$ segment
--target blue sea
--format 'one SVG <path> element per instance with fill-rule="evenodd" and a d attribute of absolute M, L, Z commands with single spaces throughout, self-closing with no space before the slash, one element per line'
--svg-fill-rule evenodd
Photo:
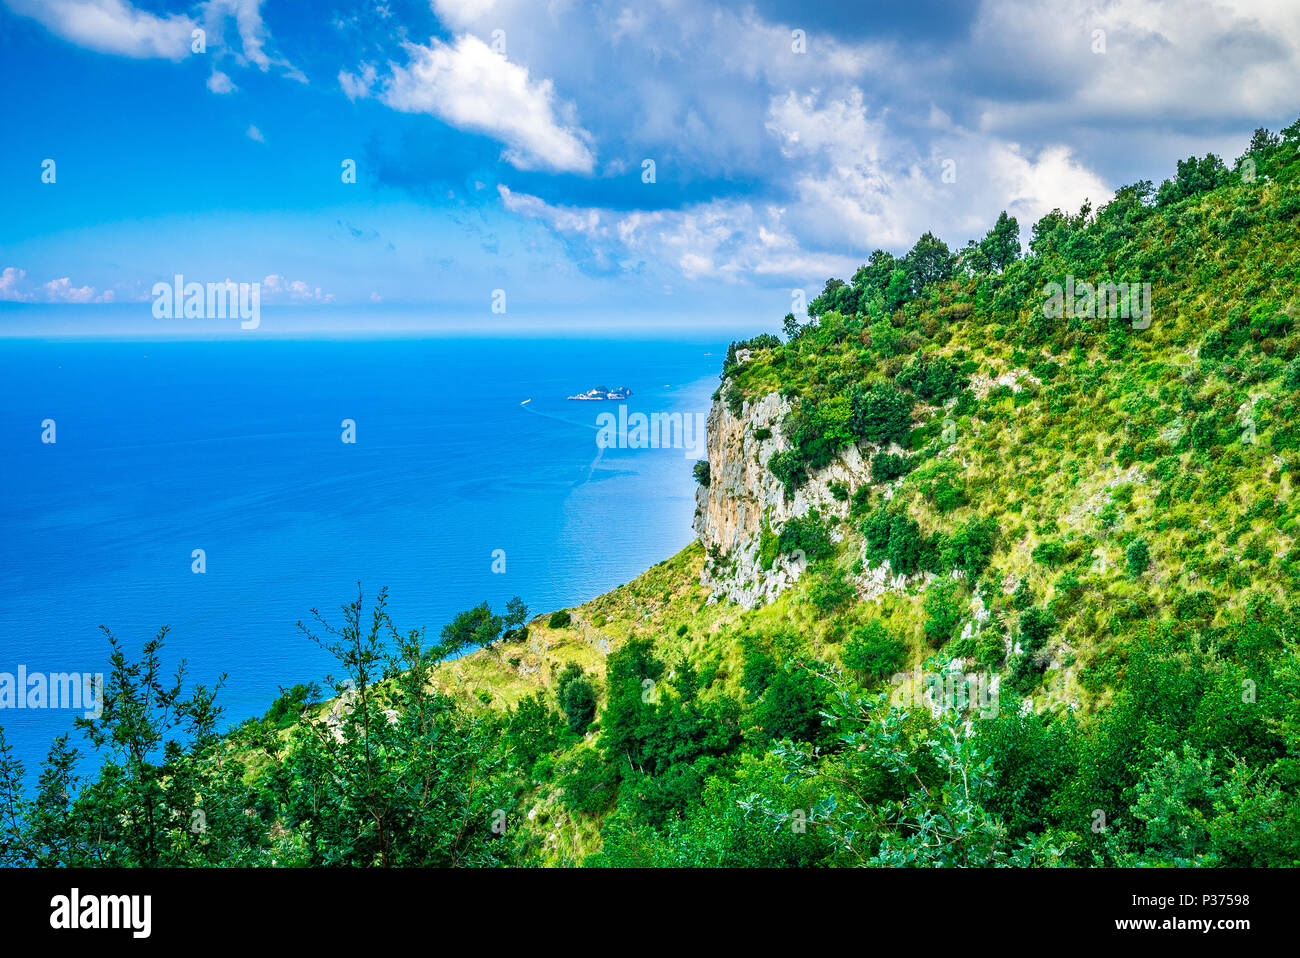
<path fill-rule="evenodd" d="M 564 398 L 597 385 L 631 387 L 628 412 L 706 413 L 727 342 L 674 340 L 453 338 L 350 340 L 0 341 L 0 498 L 5 516 L 0 550 L 0 673 L 108 672 L 105 625 L 135 653 L 166 624 L 165 662 L 187 661 L 192 681 L 208 683 L 228 673 L 220 699 L 228 723 L 264 713 L 282 687 L 325 677 L 332 663 L 295 628 L 315 607 L 335 619 L 338 605 L 386 586 L 398 629 L 426 628 L 431 639 L 456 612 L 487 600 L 498 612 L 517 593 L 535 614 L 577 604 L 623 583 L 691 542 L 694 455 L 683 449 L 598 449 L 597 413 L 617 410 L 618 402 L 580 403 Z M 57 733 L 74 730 L 71 710 L 0 709 L 0 727 L 30 770 Z M 343 443 L 344 419 L 355 422 L 355 443 Z M 42 442 L 44 420 L 54 420 L 54 443 Z M 195 550 L 203 550 L 206 572 L 193 572 Z"/>

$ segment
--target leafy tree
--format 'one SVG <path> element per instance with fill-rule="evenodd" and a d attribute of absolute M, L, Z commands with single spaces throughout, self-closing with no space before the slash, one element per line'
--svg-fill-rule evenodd
<path fill-rule="evenodd" d="M 955 395 L 963 385 L 957 371 L 956 365 L 947 357 L 932 355 L 919 355 L 912 358 L 895 379 L 898 385 L 913 392 L 922 399 L 941 403 Z"/>
<path fill-rule="evenodd" d="M 441 644 L 439 651 L 444 655 L 453 655 L 474 648 L 490 645 L 500 637 L 504 624 L 503 620 L 492 613 L 487 603 L 483 602 L 479 605 L 456 615 L 452 622 L 443 627 L 440 634 Z"/>
<path fill-rule="evenodd" d="M 954 636 L 957 626 L 961 623 L 963 590 L 957 581 L 950 579 L 939 579 L 927 590 L 923 605 L 927 617 L 924 624 L 924 632 L 931 646 L 938 648 Z"/>
<path fill-rule="evenodd" d="M 902 640 L 893 635 L 877 620 L 872 620 L 854 630 L 845 645 L 841 660 L 846 667 L 871 678 L 881 678 L 896 672 L 904 662 L 906 647 Z"/>
<path fill-rule="evenodd" d="M 904 444 L 909 435 L 911 427 L 911 404 L 899 390 L 887 384 L 878 383 L 868 388 L 855 387 L 850 396 L 853 431 L 866 441 L 883 445 L 893 442 Z"/>
<path fill-rule="evenodd" d="M 1016 219 L 1003 211 L 994 226 L 980 243 L 980 249 L 987 261 L 989 268 L 998 272 L 1005 270 L 1019 256 L 1021 248 L 1019 237 L 1019 228 Z"/>
<path fill-rule="evenodd" d="M 584 735 L 595 716 L 597 705 L 595 688 L 582 667 L 576 663 L 571 662 L 566 665 L 557 678 L 557 696 L 561 709 L 567 720 L 569 729 L 579 735 Z"/>
<path fill-rule="evenodd" d="M 928 285 L 941 283 L 951 279 L 955 271 L 956 259 L 947 246 L 930 232 L 925 232 L 903 261 L 909 280 L 909 291 L 912 296 L 916 296 Z"/>
<path fill-rule="evenodd" d="M 887 482 L 907 474 L 911 464 L 908 458 L 900 455 L 883 452 L 878 452 L 872 457 L 870 465 L 872 481 L 877 482 Z"/>
<path fill-rule="evenodd" d="M 513 857 L 512 837 L 518 817 L 504 755 L 496 747 L 500 732 L 487 721 L 464 716 L 449 697 L 433 690 L 432 671 L 446 646 L 425 647 L 421 630 L 400 634 L 386 611 L 387 592 L 381 590 L 368 617 L 361 596 L 342 608 L 342 623 L 335 625 L 313 610 L 317 631 L 301 625 L 303 632 L 335 658 L 343 673 L 330 681 L 337 696 L 331 720 L 306 721 L 292 732 L 284 758 L 273 771 L 270 792 L 278 799 L 285 824 L 303 836 L 306 865 L 448 866 L 501 864 Z M 481 613 L 461 622 L 482 622 Z"/>
<path fill-rule="evenodd" d="M 775 671 L 768 686 L 753 708 L 753 719 L 765 740 L 815 741 L 821 729 L 820 711 L 824 703 L 824 696 L 820 687 L 821 679 L 813 672 L 805 668 L 802 663 L 796 662 Z"/>
<path fill-rule="evenodd" d="M 1127 548 L 1125 553 L 1126 563 L 1131 575 L 1138 578 L 1146 571 L 1150 563 L 1149 547 L 1145 541 L 1139 538 L 1134 540 Z"/>

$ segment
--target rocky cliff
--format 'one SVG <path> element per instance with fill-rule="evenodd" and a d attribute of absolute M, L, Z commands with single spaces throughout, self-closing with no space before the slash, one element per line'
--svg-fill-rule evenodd
<path fill-rule="evenodd" d="M 811 473 L 807 482 L 788 500 L 783 485 L 767 468 L 772 455 L 791 447 L 782 427 L 791 409 L 791 402 L 772 392 L 753 403 L 746 401 L 737 416 L 722 401 L 714 401 L 707 423 L 707 449 L 710 472 L 710 485 L 698 487 L 694 527 L 708 555 L 701 581 L 712 589 L 711 602 L 726 598 L 750 609 L 772 598 L 803 572 L 804 562 L 780 556 L 771 569 L 762 569 L 759 558 L 764 517 L 772 533 L 778 533 L 787 521 L 815 509 L 824 517 L 848 517 L 849 497 L 837 499 L 830 489 L 833 482 L 851 494 L 861 485 L 870 481 L 869 467 L 858 447 L 850 447 L 826 468 Z"/>

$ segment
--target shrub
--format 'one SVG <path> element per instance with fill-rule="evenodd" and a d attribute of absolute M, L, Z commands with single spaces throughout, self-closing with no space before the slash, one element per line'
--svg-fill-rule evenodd
<path fill-rule="evenodd" d="M 557 769 L 563 804 L 572 811 L 595 815 L 611 805 L 616 793 L 616 766 L 605 763 L 595 749 L 584 747 Z"/>
<path fill-rule="evenodd" d="M 1150 562 L 1149 546 L 1142 538 L 1134 540 L 1128 547 L 1125 554 L 1127 566 L 1131 575 L 1138 578 L 1148 569 Z"/>
<path fill-rule="evenodd" d="M 560 610 L 552 613 L 548 620 L 548 627 L 552 629 L 568 628 L 571 624 L 571 616 L 569 612 L 565 610 Z"/>
<path fill-rule="evenodd" d="M 895 378 L 898 385 L 913 392 L 921 398 L 937 402 L 942 402 L 952 397 L 962 386 L 955 364 L 947 357 L 939 356 L 914 356 Z"/>
<path fill-rule="evenodd" d="M 1020 621 L 1020 642 L 1022 654 L 1033 655 L 1044 647 L 1055 625 L 1055 619 L 1048 610 L 1031 606 L 1022 613 Z"/>
<path fill-rule="evenodd" d="M 952 637 L 962 617 L 962 587 L 957 581 L 943 578 L 930 587 L 925 596 L 923 607 L 927 617 L 924 626 L 924 631 L 929 642 L 934 648 L 939 648 Z"/>
<path fill-rule="evenodd" d="M 1300 357 L 1291 361 L 1286 367 L 1282 382 L 1283 389 L 1289 391 L 1295 391 L 1300 390 Z"/>
<path fill-rule="evenodd" d="M 809 590 L 809 598 L 814 607 L 823 614 L 828 614 L 842 608 L 852 601 L 855 596 L 855 589 L 844 570 L 834 566 L 816 579 Z"/>
<path fill-rule="evenodd" d="M 883 452 L 878 452 L 872 457 L 870 465 L 871 475 L 873 482 L 887 482 L 907 474 L 910 469 L 910 460 L 904 456 Z"/>
<path fill-rule="evenodd" d="M 765 570 L 771 570 L 779 553 L 779 537 L 773 532 L 765 514 L 761 520 L 760 535 L 759 566 Z"/>
<path fill-rule="evenodd" d="M 1069 552 L 1065 544 L 1058 540 L 1045 540 L 1033 549 L 1031 556 L 1034 561 L 1049 568 L 1057 567 L 1064 564 L 1069 559 Z"/>
<path fill-rule="evenodd" d="M 708 461 L 703 459 L 695 462 L 693 468 L 693 475 L 695 479 L 701 486 L 706 487 L 710 486 L 710 465 Z"/>
<path fill-rule="evenodd" d="M 596 699 L 595 688 L 580 665 L 571 662 L 562 670 L 557 679 L 557 697 L 560 707 L 566 718 L 570 730 L 579 735 L 584 734 L 596 713 Z"/>
<path fill-rule="evenodd" d="M 953 461 L 933 461 L 914 474 L 913 480 L 924 495 L 942 512 L 948 512 L 966 502 L 964 489 L 958 477 L 961 468 Z"/>
<path fill-rule="evenodd" d="M 819 687 L 819 678 L 792 664 L 774 672 L 770 683 L 753 709 L 753 718 L 765 737 L 771 740 L 788 739 L 796 741 L 813 741 L 822 727 L 820 713 L 824 705 L 824 698 Z"/>
<path fill-rule="evenodd" d="M 944 568 L 962 570 L 972 582 L 987 568 L 997 544 L 999 529 L 997 521 L 991 517 L 971 519 L 944 539 L 940 547 L 941 562 Z"/>
<path fill-rule="evenodd" d="M 922 536 L 918 524 L 902 513 L 890 513 L 883 504 L 863 522 L 860 529 L 867 541 L 867 557 L 873 561 L 889 560 L 892 573 L 909 575 L 914 573 L 920 568 L 931 565 L 933 560 L 933 546 Z"/>
<path fill-rule="evenodd" d="M 1037 661 L 1038 654 L 1045 646 L 1055 625 L 1055 619 L 1049 610 L 1034 607 L 1030 607 L 1021 614 L 1020 625 L 1020 653 L 1010 662 L 1009 679 L 1012 686 L 1023 691 L 1045 670 L 1046 664 Z"/>
<path fill-rule="evenodd" d="M 802 457 L 796 450 L 785 450 L 773 454 L 768 461 L 768 470 L 776 478 L 783 483 L 786 499 L 793 498 L 794 493 L 806 480 L 806 474 Z"/>
<path fill-rule="evenodd" d="M 873 678 L 882 678 L 897 671 L 904 664 L 906 647 L 902 640 L 890 634 L 880 622 L 873 620 L 854 630 L 844 647 L 841 661 L 848 668 Z"/>
<path fill-rule="evenodd" d="M 833 550 L 828 531 L 816 510 L 811 510 L 807 515 L 787 520 L 778 537 L 778 551 L 782 554 L 790 554 L 800 549 L 809 563 L 830 555 Z"/>
<path fill-rule="evenodd" d="M 867 389 L 856 387 L 850 397 L 852 412 L 851 426 L 858 435 L 867 441 L 883 445 L 893 442 L 903 443 L 909 434 L 911 426 L 911 403 L 901 391 L 888 384 L 878 383 Z"/>

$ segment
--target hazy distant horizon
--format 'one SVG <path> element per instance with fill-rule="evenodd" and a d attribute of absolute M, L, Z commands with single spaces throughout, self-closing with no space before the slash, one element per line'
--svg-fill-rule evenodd
<path fill-rule="evenodd" d="M 463 309 L 444 311 L 424 305 L 334 306 L 325 307 L 263 306 L 258 329 L 240 329 L 239 319 L 157 319 L 151 314 L 150 303 L 130 303 L 73 305 L 0 303 L 0 339 L 84 338 L 89 339 L 247 339 L 344 339 L 433 338 L 460 336 L 543 338 L 596 335 L 621 338 L 632 336 L 672 340 L 693 333 L 746 337 L 780 330 L 779 308 L 725 316 L 706 309 L 685 313 L 588 307 L 540 311 L 519 310 L 513 315 L 499 316 Z"/>

